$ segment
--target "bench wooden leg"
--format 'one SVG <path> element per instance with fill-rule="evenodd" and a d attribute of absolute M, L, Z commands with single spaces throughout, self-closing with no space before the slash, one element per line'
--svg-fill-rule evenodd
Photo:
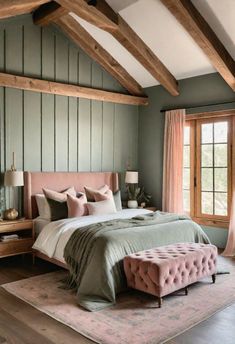
<path fill-rule="evenodd" d="M 162 305 L 162 300 L 163 302 L 162 297 L 158 297 L 158 304 L 160 309 Z"/>
<path fill-rule="evenodd" d="M 212 279 L 213 285 L 215 283 L 216 279 L 216 274 L 214 274 L 212 275 Z"/>
<path fill-rule="evenodd" d="M 188 295 L 188 286 L 186 286 L 185 289 L 185 295 Z"/>

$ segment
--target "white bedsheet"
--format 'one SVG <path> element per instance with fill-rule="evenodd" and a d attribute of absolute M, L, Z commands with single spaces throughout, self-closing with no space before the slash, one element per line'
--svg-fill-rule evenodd
<path fill-rule="evenodd" d="M 50 223 L 50 221 L 40 217 L 38 217 L 33 220 L 34 226 L 35 236 L 38 237 L 38 236 L 46 225 L 49 223 Z"/>
<path fill-rule="evenodd" d="M 69 218 L 57 221 L 51 222 L 45 226 L 39 235 L 33 246 L 33 248 L 45 254 L 49 257 L 52 258 L 52 257 L 64 263 L 63 252 L 64 254 L 64 249 L 70 237 L 75 230 L 84 226 L 95 223 L 120 218 L 124 219 L 133 217 L 138 215 L 150 213 L 151 211 L 144 209 L 124 209 L 114 214 L 96 216 L 92 215 L 75 218 Z"/>

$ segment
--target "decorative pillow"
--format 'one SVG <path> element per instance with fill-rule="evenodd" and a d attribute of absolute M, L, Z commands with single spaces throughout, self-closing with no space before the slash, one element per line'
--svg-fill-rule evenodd
<path fill-rule="evenodd" d="M 103 194 L 109 190 L 109 186 L 105 184 L 105 185 L 101 187 L 98 189 L 92 189 L 94 188 L 84 186 L 85 191 L 86 195 L 88 201 L 95 201 L 94 194 L 95 193 L 99 192 L 99 193 Z"/>
<path fill-rule="evenodd" d="M 87 205 L 89 215 L 101 215 L 112 214 L 117 212 L 115 204 L 113 199 L 109 199 L 107 200 L 96 202 L 88 202 Z"/>
<path fill-rule="evenodd" d="M 86 205 L 87 201 L 87 198 L 85 194 L 80 194 L 80 197 L 75 197 L 68 194 L 67 197 L 68 216 L 69 218 L 74 217 L 79 217 L 83 216 L 88 215 L 88 210 Z"/>
<path fill-rule="evenodd" d="M 117 211 L 121 211 L 122 209 L 121 193 L 119 189 L 118 191 L 113 194 L 113 197 L 116 208 Z"/>
<path fill-rule="evenodd" d="M 43 191 L 45 195 L 50 208 L 50 215 L 51 221 L 54 221 L 68 217 L 67 196 L 69 194 L 73 196 L 76 196 L 76 192 L 73 186 L 61 192 L 62 193 L 58 192 L 48 189 L 43 189 Z"/>
<path fill-rule="evenodd" d="M 49 220 L 51 219 L 51 214 L 49 205 L 46 198 L 44 194 L 36 194 L 35 196 L 38 209 L 39 215 L 40 217 L 44 219 Z"/>
<path fill-rule="evenodd" d="M 93 193 L 95 201 L 96 202 L 102 201 L 104 200 L 113 199 L 113 192 L 109 189 L 104 193 L 99 192 L 101 191 L 95 192 Z"/>

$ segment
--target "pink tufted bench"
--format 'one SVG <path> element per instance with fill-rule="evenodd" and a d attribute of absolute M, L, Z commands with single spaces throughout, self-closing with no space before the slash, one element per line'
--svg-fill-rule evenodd
<path fill-rule="evenodd" d="M 175 291 L 184 288 L 187 296 L 187 286 L 196 282 L 203 277 L 212 276 L 213 283 L 215 283 L 217 252 L 216 246 L 210 244 L 192 243 L 179 243 L 171 245 L 164 246 L 143 251 L 132 254 L 124 258 L 124 268 L 128 286 L 135 289 L 149 293 L 158 297 L 159 308 L 162 304 L 162 297 Z"/>

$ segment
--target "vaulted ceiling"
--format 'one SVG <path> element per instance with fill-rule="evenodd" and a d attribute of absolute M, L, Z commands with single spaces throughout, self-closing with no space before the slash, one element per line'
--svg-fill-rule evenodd
<path fill-rule="evenodd" d="M 218 71 L 231 88 L 235 91 L 235 27 L 234 23 L 235 13 L 235 0 L 105 0 L 58 0 L 54 1 L 36 0 L 0 0 L 0 18 L 4 18 L 34 11 L 34 20 L 37 25 L 45 25 L 54 24 L 59 26 L 74 42 L 80 46 L 116 78 L 131 94 L 140 95 L 144 93 L 141 88 L 162 84 L 173 96 L 178 94 L 177 80 Z"/>

